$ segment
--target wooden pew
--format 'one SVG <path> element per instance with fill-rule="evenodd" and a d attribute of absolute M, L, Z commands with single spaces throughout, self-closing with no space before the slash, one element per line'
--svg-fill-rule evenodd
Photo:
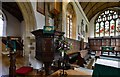
<path fill-rule="evenodd" d="M 84 64 L 86 64 L 86 60 L 90 57 L 88 57 L 89 53 L 88 55 L 88 50 L 80 50 L 82 51 L 74 52 L 68 52 L 67 54 L 69 57 L 69 63 L 74 64 L 76 64 L 82 67 L 84 67 Z"/>

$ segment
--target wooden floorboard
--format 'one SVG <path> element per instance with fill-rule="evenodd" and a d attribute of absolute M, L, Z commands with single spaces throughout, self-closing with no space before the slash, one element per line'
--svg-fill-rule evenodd
<path fill-rule="evenodd" d="M 8 74 L 9 74 L 9 64 L 11 63 L 9 62 L 9 57 L 7 55 L 2 55 L 0 54 L 0 77 L 8 77 Z M 34 68 L 33 71 L 29 72 L 28 74 L 26 74 L 26 77 L 46 77 L 45 74 L 42 72 L 37 70 L 36 68 L 38 68 L 38 67 L 41 68 L 41 66 L 42 64 L 39 62 L 38 64 L 36 60 L 34 60 L 35 58 L 34 59 L 31 59 L 31 62 L 32 62 L 32 66 L 34 66 Z M 16 69 L 20 68 L 20 67 L 22 67 L 22 66 L 29 66 L 29 58 L 28 57 L 16 57 Z M 18 77 L 24 77 L 24 76 L 20 76 L 20 75 Z M 33 58 L 33 57 L 30 57 Z M 34 61 L 33 60 L 34 60 Z M 40 67 L 39 67 L 40 66 Z"/>
<path fill-rule="evenodd" d="M 0 60 L 1 62 L 0 62 L 0 69 L 2 69 L 0 70 L 0 76 L 7 77 L 8 74 L 9 74 L 9 64 L 10 62 L 9 62 L 9 57 L 7 55 L 2 55 L 0 54 Z M 16 57 L 16 69 L 17 69 L 23 66 L 28 66 L 28 63 L 29 63 L 29 58 L 28 57 Z M 38 73 L 38 70 L 34 69 L 33 71 L 27 74 L 27 77 L 46 77 L 45 74 L 39 71 Z M 35 59 L 34 56 L 32 57 L 31 62 L 32 62 L 32 66 L 34 66 L 34 68 L 36 67 L 36 68 L 38 67 L 41 68 L 41 65 L 42 65 L 40 62 L 38 62 L 36 60 L 34 60 Z M 34 59 L 33 58 L 34 58 Z M 23 77 L 23 76 L 22 77 Z"/>

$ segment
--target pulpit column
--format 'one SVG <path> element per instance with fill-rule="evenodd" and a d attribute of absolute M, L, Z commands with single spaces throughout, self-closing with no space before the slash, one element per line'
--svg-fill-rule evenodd
<path fill-rule="evenodd" d="M 10 62 L 9 73 L 9 77 L 16 77 L 16 68 L 15 61 L 16 63 L 15 53 L 14 52 L 10 50 Z"/>

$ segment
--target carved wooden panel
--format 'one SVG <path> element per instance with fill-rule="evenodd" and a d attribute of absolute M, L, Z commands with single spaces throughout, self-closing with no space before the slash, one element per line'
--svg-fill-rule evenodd
<path fill-rule="evenodd" d="M 53 61 L 54 57 L 55 49 L 55 45 L 53 44 L 55 44 L 54 40 L 55 36 L 60 36 L 64 34 L 65 33 L 55 31 L 55 33 L 53 34 L 44 34 L 42 29 L 34 31 L 31 33 L 34 34 L 36 39 L 36 56 L 35 54 L 36 59 L 37 59 L 44 62 L 49 62 Z"/>

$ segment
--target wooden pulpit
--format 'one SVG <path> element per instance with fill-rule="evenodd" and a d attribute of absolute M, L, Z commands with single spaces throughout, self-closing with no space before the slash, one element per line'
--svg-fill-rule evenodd
<path fill-rule="evenodd" d="M 35 35 L 36 43 L 36 51 L 35 58 L 38 60 L 43 62 L 45 66 L 45 70 L 46 74 L 49 74 L 49 67 L 50 67 L 52 62 L 54 58 L 55 49 L 55 45 L 54 40 L 55 36 L 60 34 L 62 33 L 60 33 L 56 31 L 55 31 L 52 33 L 43 33 L 45 32 L 41 29 L 37 30 L 36 30 L 32 32 L 31 33 Z"/>

